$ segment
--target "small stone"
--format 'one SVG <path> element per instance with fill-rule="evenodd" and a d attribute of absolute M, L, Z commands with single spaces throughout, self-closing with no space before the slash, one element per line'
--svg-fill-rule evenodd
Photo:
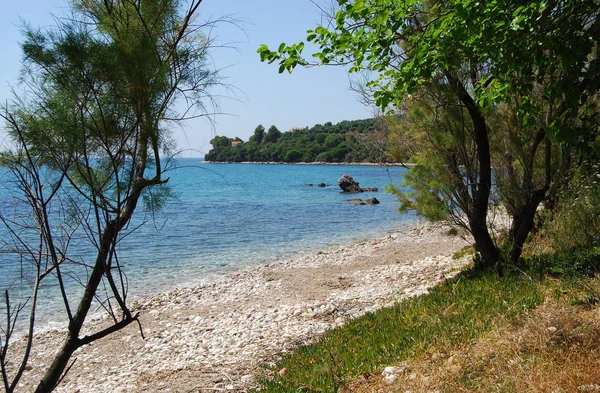
<path fill-rule="evenodd" d="M 390 366 L 386 367 L 385 367 L 382 373 L 382 375 L 387 376 L 385 375 L 397 374 L 397 370 L 396 367 Z"/>
<path fill-rule="evenodd" d="M 25 364 L 24 370 L 27 371 L 31 371 L 33 368 L 31 365 L 27 364 L 26 366 Z"/>
<path fill-rule="evenodd" d="M 551 333 L 555 333 L 557 330 L 557 328 L 553 326 L 551 326 L 546 329 Z"/>
<path fill-rule="evenodd" d="M 398 378 L 399 377 L 395 374 L 391 374 L 384 377 L 384 382 L 388 385 L 390 385 L 394 383 Z"/>
<path fill-rule="evenodd" d="M 357 313 L 360 312 L 360 308 L 353 308 L 346 311 L 347 316 L 348 315 L 352 315 Z"/>
<path fill-rule="evenodd" d="M 285 368 L 281 368 L 283 369 L 279 370 L 278 374 L 281 376 L 286 376 L 288 374 L 288 370 Z"/>

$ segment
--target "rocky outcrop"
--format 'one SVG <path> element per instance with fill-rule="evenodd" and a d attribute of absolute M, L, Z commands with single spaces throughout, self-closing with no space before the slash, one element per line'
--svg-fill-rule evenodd
<path fill-rule="evenodd" d="M 354 193 L 361 192 L 376 192 L 379 190 L 376 188 L 361 188 L 358 182 L 353 179 L 353 177 L 347 174 L 345 174 L 338 180 L 338 184 L 343 191 L 344 192 Z"/>
<path fill-rule="evenodd" d="M 338 180 L 338 184 L 343 191 L 344 192 L 361 192 L 361 189 L 358 182 L 353 179 L 353 177 L 347 174 L 343 174 L 341 178 Z"/>

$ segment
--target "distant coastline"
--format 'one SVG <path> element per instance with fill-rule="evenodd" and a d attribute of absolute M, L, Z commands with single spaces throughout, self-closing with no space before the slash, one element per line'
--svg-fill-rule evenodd
<path fill-rule="evenodd" d="M 390 166 L 412 167 L 416 164 L 410 163 L 386 163 L 364 162 L 339 162 L 341 163 L 335 162 L 281 162 L 277 161 L 267 162 L 256 162 L 246 161 L 242 162 L 226 161 L 209 161 L 203 160 L 199 163 L 206 164 L 249 164 L 272 165 L 317 165 L 340 166 L 383 166 L 381 167 Z"/>

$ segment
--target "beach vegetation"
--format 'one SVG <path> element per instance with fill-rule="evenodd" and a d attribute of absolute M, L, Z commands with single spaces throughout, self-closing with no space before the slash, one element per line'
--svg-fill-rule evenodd
<path fill-rule="evenodd" d="M 302 346 L 284 356 L 277 362 L 264 367 L 261 392 L 319 391 L 324 392 L 365 392 L 382 390 L 391 392 L 418 391 L 520 391 L 548 386 L 559 387 L 565 391 L 574 391 L 580 386 L 594 383 L 599 375 L 597 368 L 597 344 L 600 339 L 600 327 L 592 316 L 598 305 L 600 282 L 595 275 L 600 267 L 600 250 L 596 248 L 579 254 L 546 254 L 524 259 L 519 269 L 508 271 L 503 277 L 474 269 L 467 270 L 421 296 L 400 300 L 395 306 L 364 315 L 326 333 L 316 343 Z M 385 383 L 381 372 L 393 366 L 398 380 Z M 575 262 L 586 268 L 563 270 L 567 266 L 575 266 Z M 549 381 L 543 381 L 543 374 L 554 373 Z M 590 367 L 580 368 L 586 362 L 591 362 Z"/>
<path fill-rule="evenodd" d="M 16 390 L 35 346 L 36 312 L 44 306 L 48 281 L 53 280 L 60 291 L 67 329 L 62 344 L 38 384 L 35 392 L 49 392 L 55 389 L 75 361 L 71 357 L 76 350 L 138 321 L 138 315 L 130 309 L 127 296 L 128 278 L 123 272 L 118 253 L 143 219 L 132 225 L 134 215 L 145 202 L 149 213 L 160 206 L 169 195 L 167 171 L 173 147 L 168 125 L 211 113 L 209 88 L 221 83 L 207 56 L 212 40 L 205 34 L 216 21 L 202 23 L 197 14 L 202 0 L 183 2 L 168 0 L 104 0 L 71 1 L 70 15 L 56 19 L 56 26 L 44 30 L 25 25 L 22 46 L 24 60 L 22 94 L 16 94 L 0 115 L 4 120 L 14 147 L 2 155 L 2 164 L 13 174 L 16 209 L 1 211 L 1 218 L 11 237 L 3 240 L 3 248 L 23 265 L 23 282 L 29 285 L 30 295 L 15 301 L 9 287 L 4 293 L 4 322 L 0 331 L 0 367 L 3 388 L 8 393 Z M 109 319 L 96 330 L 87 331 L 90 314 L 96 308 L 104 310 Z M 21 354 L 13 344 L 24 320 L 26 349 Z M 86 241 L 91 254 L 81 254 L 81 239 Z"/>

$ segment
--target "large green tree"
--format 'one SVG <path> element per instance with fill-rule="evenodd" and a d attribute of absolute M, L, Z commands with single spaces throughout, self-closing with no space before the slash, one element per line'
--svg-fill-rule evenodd
<path fill-rule="evenodd" d="M 258 50 L 263 61 L 279 62 L 279 71 L 292 71 L 297 65 L 346 64 L 352 73 L 369 69 L 375 77 L 367 82 L 367 91 L 372 91 L 376 104 L 382 108 L 400 108 L 405 98 L 428 89 L 444 93 L 435 95 L 444 100 L 441 107 L 459 106 L 463 122 L 450 145 L 464 138 L 461 149 L 469 154 L 456 154 L 455 148 L 449 150 L 445 162 L 454 162 L 457 169 L 449 185 L 451 193 L 460 193 L 462 202 L 459 206 L 449 199 L 442 202 L 464 216 L 486 269 L 498 266 L 500 254 L 489 233 L 487 216 L 493 182 L 490 113 L 499 105 L 509 105 L 525 135 L 531 135 L 528 162 L 534 162 L 543 141 L 546 147 L 546 181 L 539 187 L 532 181 L 528 163 L 519 166 L 522 173 L 523 192 L 512 212 L 511 240 L 514 246 L 513 259 L 519 257 L 522 243 L 531 229 L 536 208 L 549 194 L 552 170 L 551 159 L 552 143 L 586 144 L 597 128 L 593 96 L 598 90 L 598 1 L 479 1 L 337 0 L 338 9 L 329 27 L 320 26 L 308 31 L 307 40 L 318 48 L 311 61 L 303 57 L 304 43 L 289 45 L 281 44 L 276 52 L 263 45 Z M 434 182 L 422 187 L 423 192 L 432 192 L 431 197 L 441 198 Z"/>
<path fill-rule="evenodd" d="M 171 144 L 168 123 L 206 114 L 204 103 L 208 88 L 219 81 L 209 65 L 206 51 L 212 42 L 202 34 L 203 26 L 198 23 L 197 12 L 202 0 L 77 0 L 72 2 L 71 16 L 57 20 L 57 26 L 43 31 L 26 26 L 23 45 L 25 89 L 28 95 L 16 98 L 2 115 L 17 148 L 4 156 L 4 161 L 19 177 L 20 183 L 33 210 L 40 241 L 40 259 L 35 258 L 36 253 L 24 253 L 37 268 L 34 289 L 40 289 L 40 281 L 58 277 L 69 327 L 63 343 L 35 391 L 48 392 L 55 388 L 69 367 L 69 360 L 74 351 L 137 320 L 127 306 L 126 281 L 123 277 L 117 251 L 139 203 L 145 201 L 156 208 L 167 191 L 163 155 L 169 155 Z M 81 278 L 84 286 L 81 297 L 73 298 L 61 280 L 61 267 L 73 261 L 68 250 L 68 243 L 55 238 L 61 219 L 77 222 L 90 240 L 96 256 L 91 260 L 79 261 L 88 269 Z M 82 330 L 95 297 L 111 313 L 113 324 L 84 336 Z M 2 371 L 5 389 L 13 392 L 22 373 L 22 366 L 11 380 L 6 367 L 9 340 L 2 342 Z M 75 200 L 61 215 L 70 212 L 71 216 L 53 217 L 52 205 L 68 199 Z M 108 288 L 106 298 L 101 296 L 100 288 Z M 35 290 L 31 319 L 35 319 Z M 29 332 L 32 338 L 34 325 L 32 321 Z M 24 356 L 23 365 L 27 363 L 28 349 Z"/>
<path fill-rule="evenodd" d="M 260 145 L 262 142 L 264 138 L 265 134 L 265 128 L 261 125 L 259 124 L 255 129 L 254 134 L 250 137 L 249 142 L 252 142 L 258 145 Z"/>

